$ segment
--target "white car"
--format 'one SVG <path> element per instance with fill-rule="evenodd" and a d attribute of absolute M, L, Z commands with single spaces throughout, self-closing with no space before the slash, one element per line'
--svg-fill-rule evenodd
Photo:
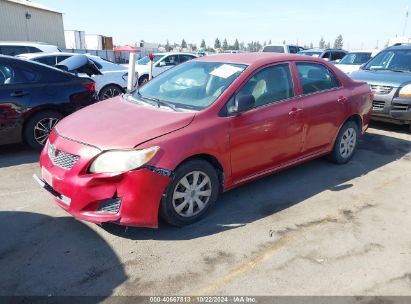
<path fill-rule="evenodd" d="M 198 57 L 197 55 L 189 53 L 155 53 L 153 63 L 154 63 L 153 68 L 153 78 L 166 70 L 168 70 L 176 65 L 184 62 Z M 139 76 L 139 85 L 141 85 L 148 81 L 149 77 L 150 64 L 150 60 L 147 55 L 136 62 L 136 71 Z M 127 64 L 123 66 L 128 66 Z"/>
<path fill-rule="evenodd" d="M 48 52 L 46 53 L 55 52 L 59 52 L 61 51 L 57 46 L 39 42 L 22 42 L 4 41 L 0 41 L 0 54 L 4 55 L 15 56 L 21 54 L 27 53 L 31 53 Z"/>
<path fill-rule="evenodd" d="M 378 54 L 379 50 L 360 50 L 356 51 L 351 51 L 336 64 L 334 65 L 337 67 L 345 73 L 350 74 L 355 71 L 359 70 L 361 66 L 362 65 L 377 54 Z"/>
<path fill-rule="evenodd" d="M 128 69 L 121 65 L 115 64 L 105 60 L 97 56 L 87 54 L 83 54 L 93 61 L 102 74 L 103 75 L 95 75 L 91 77 L 96 83 L 96 91 L 100 100 L 107 99 L 119 95 L 125 91 L 127 87 L 128 73 Z M 54 53 L 37 53 L 23 54 L 16 56 L 23 58 L 45 64 L 50 66 L 54 66 L 58 64 L 62 61 L 70 57 L 79 54 L 71 53 L 56 52 Z M 90 77 L 84 74 L 79 74 L 80 77 Z M 136 82 L 138 78 L 138 74 L 136 72 Z"/>

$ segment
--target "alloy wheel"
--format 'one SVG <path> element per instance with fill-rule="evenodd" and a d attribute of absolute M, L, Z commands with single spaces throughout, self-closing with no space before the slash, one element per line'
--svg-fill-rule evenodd
<path fill-rule="evenodd" d="M 119 95 L 121 94 L 121 91 L 119 89 L 115 88 L 109 88 L 105 90 L 103 96 L 102 100 L 108 99 Z"/>
<path fill-rule="evenodd" d="M 44 118 L 37 122 L 37 123 L 34 128 L 34 138 L 40 145 L 44 145 L 50 133 L 58 122 L 60 120 L 56 118 Z"/>
<path fill-rule="evenodd" d="M 210 199 L 212 192 L 212 186 L 211 181 L 208 175 L 201 171 L 192 171 L 182 177 L 176 185 L 174 189 L 172 200 L 173 208 L 177 214 L 183 217 L 192 217 L 196 215 L 202 211 L 206 206 Z"/>

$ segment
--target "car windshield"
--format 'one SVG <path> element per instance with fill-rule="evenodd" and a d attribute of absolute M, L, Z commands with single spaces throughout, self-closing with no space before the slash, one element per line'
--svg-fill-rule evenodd
<path fill-rule="evenodd" d="M 346 55 L 339 63 L 339 64 L 352 65 L 361 65 L 368 61 L 371 57 L 371 52 L 360 52 L 354 53 L 354 52 Z"/>
<path fill-rule="evenodd" d="M 411 50 L 389 50 L 380 53 L 376 56 L 364 66 L 364 69 L 369 70 L 390 70 L 404 72 L 411 72 Z"/>
<path fill-rule="evenodd" d="M 137 61 L 137 64 L 142 65 L 147 65 L 150 61 L 149 57 L 147 56 L 146 56 L 142 58 Z M 153 61 L 156 62 L 160 60 L 163 56 L 164 55 L 155 55 Z"/>
<path fill-rule="evenodd" d="M 134 93 L 133 97 L 137 99 L 145 99 L 164 101 L 176 107 L 185 109 L 198 110 L 204 109 L 213 103 L 231 84 L 245 69 L 248 66 L 241 64 L 237 64 L 218 62 L 191 61 L 181 64 L 170 70 L 157 76 L 147 83 Z"/>
<path fill-rule="evenodd" d="M 309 56 L 315 57 L 319 57 L 322 53 L 323 52 L 306 51 L 302 51 L 302 52 L 297 53 L 299 54 Z"/>

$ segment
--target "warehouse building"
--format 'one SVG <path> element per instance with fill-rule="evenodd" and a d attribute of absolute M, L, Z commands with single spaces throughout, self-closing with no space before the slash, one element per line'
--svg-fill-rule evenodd
<path fill-rule="evenodd" d="M 65 39 L 62 13 L 33 2 L 28 0 L 0 0 L 0 41 L 22 41 L 43 42 L 55 45 L 62 48 L 65 48 Z"/>

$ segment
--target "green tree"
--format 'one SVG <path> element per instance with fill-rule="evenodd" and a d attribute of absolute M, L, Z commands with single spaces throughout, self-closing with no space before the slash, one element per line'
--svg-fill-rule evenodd
<path fill-rule="evenodd" d="M 313 43 L 311 41 L 310 45 L 310 49 L 313 49 Z"/>
<path fill-rule="evenodd" d="M 272 42 L 270 39 L 268 42 L 269 45 L 273 43 Z"/>
<path fill-rule="evenodd" d="M 215 40 L 214 47 L 216 49 L 221 48 L 221 43 L 219 39 L 220 38 L 216 38 Z"/>
<path fill-rule="evenodd" d="M 329 41 L 326 45 L 326 48 L 331 48 L 331 43 Z"/>
<path fill-rule="evenodd" d="M 170 46 L 168 39 L 165 46 L 166 51 L 169 52 L 173 49 L 171 45 Z"/>
<path fill-rule="evenodd" d="M 236 39 L 234 44 L 233 47 L 234 50 L 239 50 L 240 49 L 240 45 L 239 44 L 238 39 Z"/>
<path fill-rule="evenodd" d="M 228 44 L 227 39 L 224 39 L 222 47 L 225 51 L 226 50 L 228 49 Z"/>
<path fill-rule="evenodd" d="M 334 48 L 342 48 L 343 46 L 343 38 L 341 34 L 340 35 L 339 34 L 335 40 L 334 44 Z"/>
<path fill-rule="evenodd" d="M 205 49 L 206 48 L 206 44 L 204 39 L 202 39 L 200 46 L 201 48 Z"/>
<path fill-rule="evenodd" d="M 321 49 L 325 48 L 326 44 L 324 39 L 323 38 L 322 36 L 321 39 L 319 42 L 319 48 L 321 48 Z"/>
<path fill-rule="evenodd" d="M 286 43 L 285 39 L 283 42 L 284 46 Z"/>
<path fill-rule="evenodd" d="M 181 48 L 184 48 L 182 49 L 187 48 L 187 44 L 185 40 L 183 39 L 181 43 Z"/>

